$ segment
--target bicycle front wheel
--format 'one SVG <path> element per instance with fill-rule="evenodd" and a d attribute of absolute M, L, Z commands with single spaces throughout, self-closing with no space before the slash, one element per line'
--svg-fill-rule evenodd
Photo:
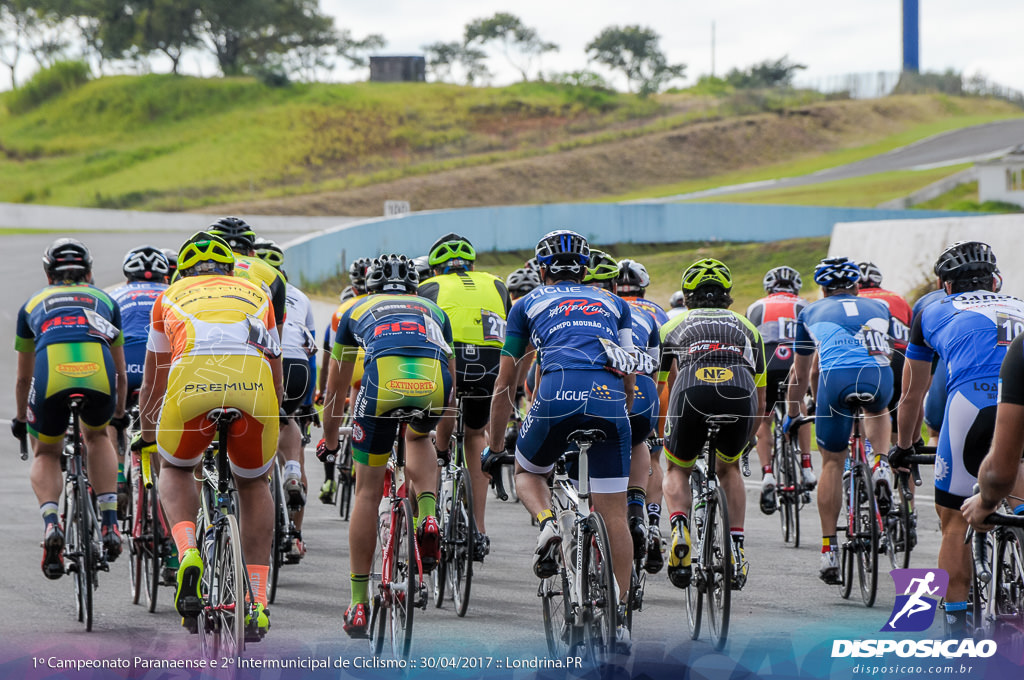
<path fill-rule="evenodd" d="M 855 472 L 853 493 L 855 504 L 853 528 L 853 554 L 862 600 L 867 607 L 873 607 L 877 593 L 878 557 L 880 536 L 877 515 L 877 507 L 867 466 L 858 464 Z"/>
<path fill-rule="evenodd" d="M 389 554 L 384 557 L 390 561 L 390 601 L 386 609 L 393 656 L 397 659 L 408 659 L 411 647 L 414 611 L 418 593 L 419 574 L 416 559 L 415 533 L 410 500 L 404 497 L 394 506 L 393 529 L 394 534 Z"/>
<path fill-rule="evenodd" d="M 733 578 L 732 544 L 725 493 L 721 487 L 717 487 L 713 496 L 714 502 L 709 502 L 707 509 L 708 537 L 703 549 L 703 555 L 706 568 L 705 572 L 709 627 L 709 631 L 714 648 L 719 651 L 723 649 L 727 641 L 730 619 L 731 594 Z"/>
<path fill-rule="evenodd" d="M 131 521 L 127 531 L 123 532 L 128 538 L 129 568 L 132 604 L 139 604 L 143 591 L 149 592 L 149 584 L 145 581 L 147 572 L 145 563 L 146 507 L 148 500 L 148 495 L 142 484 L 139 474 L 133 474 L 130 484 L 131 496 Z"/>
<path fill-rule="evenodd" d="M 473 510 L 472 484 L 468 471 L 460 468 L 455 479 L 453 505 L 446 537 L 450 539 L 449 548 L 450 563 L 447 572 L 447 578 L 450 582 L 457 615 L 464 618 L 468 608 L 473 572 L 473 559 L 475 532 L 475 524 Z"/>
<path fill-rule="evenodd" d="M 579 546 L 583 550 L 581 578 L 581 601 L 583 606 L 584 640 L 587 653 L 594 665 L 605 663 L 615 651 L 617 606 L 616 589 L 610 545 L 606 526 L 600 514 L 595 512 L 589 515 L 583 525 Z"/>

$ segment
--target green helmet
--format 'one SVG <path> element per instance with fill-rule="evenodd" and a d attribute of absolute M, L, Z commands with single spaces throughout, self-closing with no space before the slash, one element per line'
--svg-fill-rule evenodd
<path fill-rule="evenodd" d="M 600 250 L 592 249 L 590 252 L 590 259 L 587 267 L 587 271 L 583 281 L 585 283 L 601 283 L 614 281 L 618 275 L 618 262 L 608 254 Z"/>
<path fill-rule="evenodd" d="M 715 259 L 707 258 L 692 263 L 683 273 L 680 286 L 683 291 L 694 291 L 700 286 L 709 284 L 719 286 L 727 292 L 731 290 L 733 283 L 731 272 L 725 264 Z"/>
<path fill-rule="evenodd" d="M 476 258 L 475 250 L 469 240 L 455 233 L 449 233 L 439 239 L 432 245 L 428 255 L 428 264 L 432 269 L 450 261 L 458 259 L 467 262 L 473 262 Z"/>

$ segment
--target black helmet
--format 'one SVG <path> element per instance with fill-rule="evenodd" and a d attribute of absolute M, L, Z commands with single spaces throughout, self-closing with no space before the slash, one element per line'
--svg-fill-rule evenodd
<path fill-rule="evenodd" d="M 178 254 L 176 250 L 169 248 L 160 249 L 168 261 L 168 281 L 170 282 L 175 275 L 178 269 Z"/>
<path fill-rule="evenodd" d="M 538 264 L 552 274 L 567 272 L 582 280 L 586 272 L 586 267 L 590 258 L 590 250 L 588 242 L 582 235 L 570 230 L 557 230 L 548 233 L 536 244 L 535 252 Z"/>
<path fill-rule="evenodd" d="M 542 283 L 536 270 L 524 268 L 520 268 L 510 273 L 506 280 L 506 284 L 507 288 L 512 295 L 519 297 L 525 295 L 541 285 Z"/>
<path fill-rule="evenodd" d="M 644 265 L 631 259 L 624 259 L 619 262 L 618 269 L 618 275 L 616 280 L 619 293 L 627 295 L 631 294 L 643 294 L 645 290 L 650 284 L 650 277 Z"/>
<path fill-rule="evenodd" d="M 934 269 L 936 276 L 944 282 L 958 279 L 971 274 L 982 275 L 990 275 L 997 271 L 996 259 L 989 245 L 979 241 L 961 241 L 953 244 L 945 249 L 937 259 Z"/>
<path fill-rule="evenodd" d="M 252 228 L 241 218 L 229 216 L 222 218 L 210 225 L 206 231 L 212 235 L 218 236 L 226 242 L 236 252 L 243 251 L 248 252 L 253 250 L 255 246 L 256 235 Z"/>
<path fill-rule="evenodd" d="M 416 293 L 419 279 L 413 262 L 403 255 L 395 254 L 386 254 L 380 256 L 373 261 L 367 273 L 366 286 L 368 291 L 374 293 Z"/>
<path fill-rule="evenodd" d="M 865 261 L 857 263 L 861 273 L 859 284 L 861 288 L 880 288 L 882 281 L 882 274 L 880 269 L 872 262 Z"/>
<path fill-rule="evenodd" d="M 161 250 L 151 246 L 147 245 L 131 249 L 125 256 L 122 268 L 123 273 L 128 281 L 150 281 L 163 282 L 169 277 L 170 269 L 167 258 Z"/>
<path fill-rule="evenodd" d="M 367 272 L 374 259 L 367 257 L 362 257 L 354 260 L 349 267 L 348 272 L 350 283 L 357 293 L 361 294 L 366 292 L 366 282 Z"/>
<path fill-rule="evenodd" d="M 43 258 L 44 270 L 51 279 L 58 280 L 87 280 L 91 272 L 92 258 L 88 248 L 80 241 L 70 238 L 60 238 L 53 242 L 45 252 Z"/>

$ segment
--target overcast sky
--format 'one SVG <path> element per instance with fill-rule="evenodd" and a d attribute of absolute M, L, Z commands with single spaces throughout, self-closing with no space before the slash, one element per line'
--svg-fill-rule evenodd
<path fill-rule="evenodd" d="M 798 76 L 798 82 L 822 85 L 827 77 L 854 73 L 898 71 L 901 64 L 902 0 L 854 0 L 843 2 L 824 0 L 711 0 L 696 2 L 681 0 L 320 0 L 322 11 L 335 17 L 336 25 L 358 36 L 381 32 L 389 42 L 382 54 L 418 54 L 423 44 L 461 39 L 466 22 L 502 11 L 512 12 L 538 31 L 542 38 L 559 44 L 562 50 L 545 56 L 539 65 L 545 73 L 586 69 L 585 45 L 606 26 L 633 24 L 653 27 L 661 36 L 661 45 L 671 62 L 687 64 L 685 85 L 712 71 L 711 26 L 715 22 L 715 74 L 722 75 L 734 67 L 744 68 L 758 62 L 785 56 L 809 67 Z M 1024 0 L 920 0 L 920 62 L 922 70 L 942 71 L 950 67 L 967 75 L 981 73 L 1000 84 L 1024 91 L 1024 49 L 1020 40 L 1024 21 Z M 209 56 L 189 55 L 182 62 L 184 72 L 211 76 L 218 71 Z M 495 74 L 494 84 L 505 84 L 519 77 L 497 52 L 487 64 Z M 330 79 L 358 80 L 367 78 L 367 70 L 347 71 L 338 69 Z M 0 90 L 9 88 L 8 74 L 0 71 Z M 169 71 L 169 64 L 157 61 L 154 71 Z M 622 78 L 611 79 L 616 86 L 625 87 Z M 26 63 L 24 78 L 36 65 Z"/>

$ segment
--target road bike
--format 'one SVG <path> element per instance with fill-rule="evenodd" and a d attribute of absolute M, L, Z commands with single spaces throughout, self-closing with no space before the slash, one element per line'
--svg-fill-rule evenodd
<path fill-rule="evenodd" d="M 808 423 L 813 422 L 813 417 L 798 417 L 793 420 L 788 434 L 783 432 L 786 402 L 780 401 L 775 406 L 773 413 L 773 438 L 772 469 L 776 478 L 776 497 L 778 505 L 781 532 L 785 543 L 792 543 L 794 548 L 800 548 L 800 511 L 810 500 L 809 489 L 803 484 L 801 465 L 801 453 L 798 436 L 799 428 Z"/>
<path fill-rule="evenodd" d="M 283 468 L 276 453 L 269 480 L 274 504 L 274 527 L 272 538 L 270 568 L 267 587 L 267 597 L 269 605 L 275 603 L 280 572 L 281 568 L 286 564 L 291 564 L 295 563 L 290 556 L 294 541 L 302 539 L 291 516 L 295 509 L 289 506 L 284 489 Z"/>
<path fill-rule="evenodd" d="M 562 538 L 555 574 L 542 580 L 537 593 L 541 599 L 545 632 L 548 649 L 553 658 L 565 658 L 583 653 L 591 663 L 597 665 L 605 663 L 616 651 L 617 604 L 616 589 L 610 545 L 604 520 L 599 513 L 590 510 L 589 448 L 607 437 L 601 429 L 575 430 L 567 438 L 575 447 L 562 456 L 556 464 L 551 484 L 552 506 L 558 521 L 558 530 Z M 574 487 L 567 468 L 575 459 L 578 472 L 579 488 Z"/>
<path fill-rule="evenodd" d="M 910 471 L 894 470 L 895 480 L 895 494 L 894 501 L 885 518 L 885 537 L 893 568 L 909 568 L 911 555 L 917 540 L 916 528 L 917 518 L 914 496 L 910 487 L 910 481 L 912 477 L 916 486 L 921 486 L 922 482 L 920 475 L 919 464 L 935 465 L 935 447 L 915 446 L 915 453 L 905 459 Z"/>
<path fill-rule="evenodd" d="M 973 532 L 972 549 L 972 575 L 970 620 L 976 639 L 993 639 L 999 641 L 1000 649 L 1015 649 L 1019 653 L 1024 645 L 1024 516 L 1005 514 L 1010 507 L 1003 501 L 1002 512 L 990 514 L 986 522 L 996 527 L 987 533 Z"/>

